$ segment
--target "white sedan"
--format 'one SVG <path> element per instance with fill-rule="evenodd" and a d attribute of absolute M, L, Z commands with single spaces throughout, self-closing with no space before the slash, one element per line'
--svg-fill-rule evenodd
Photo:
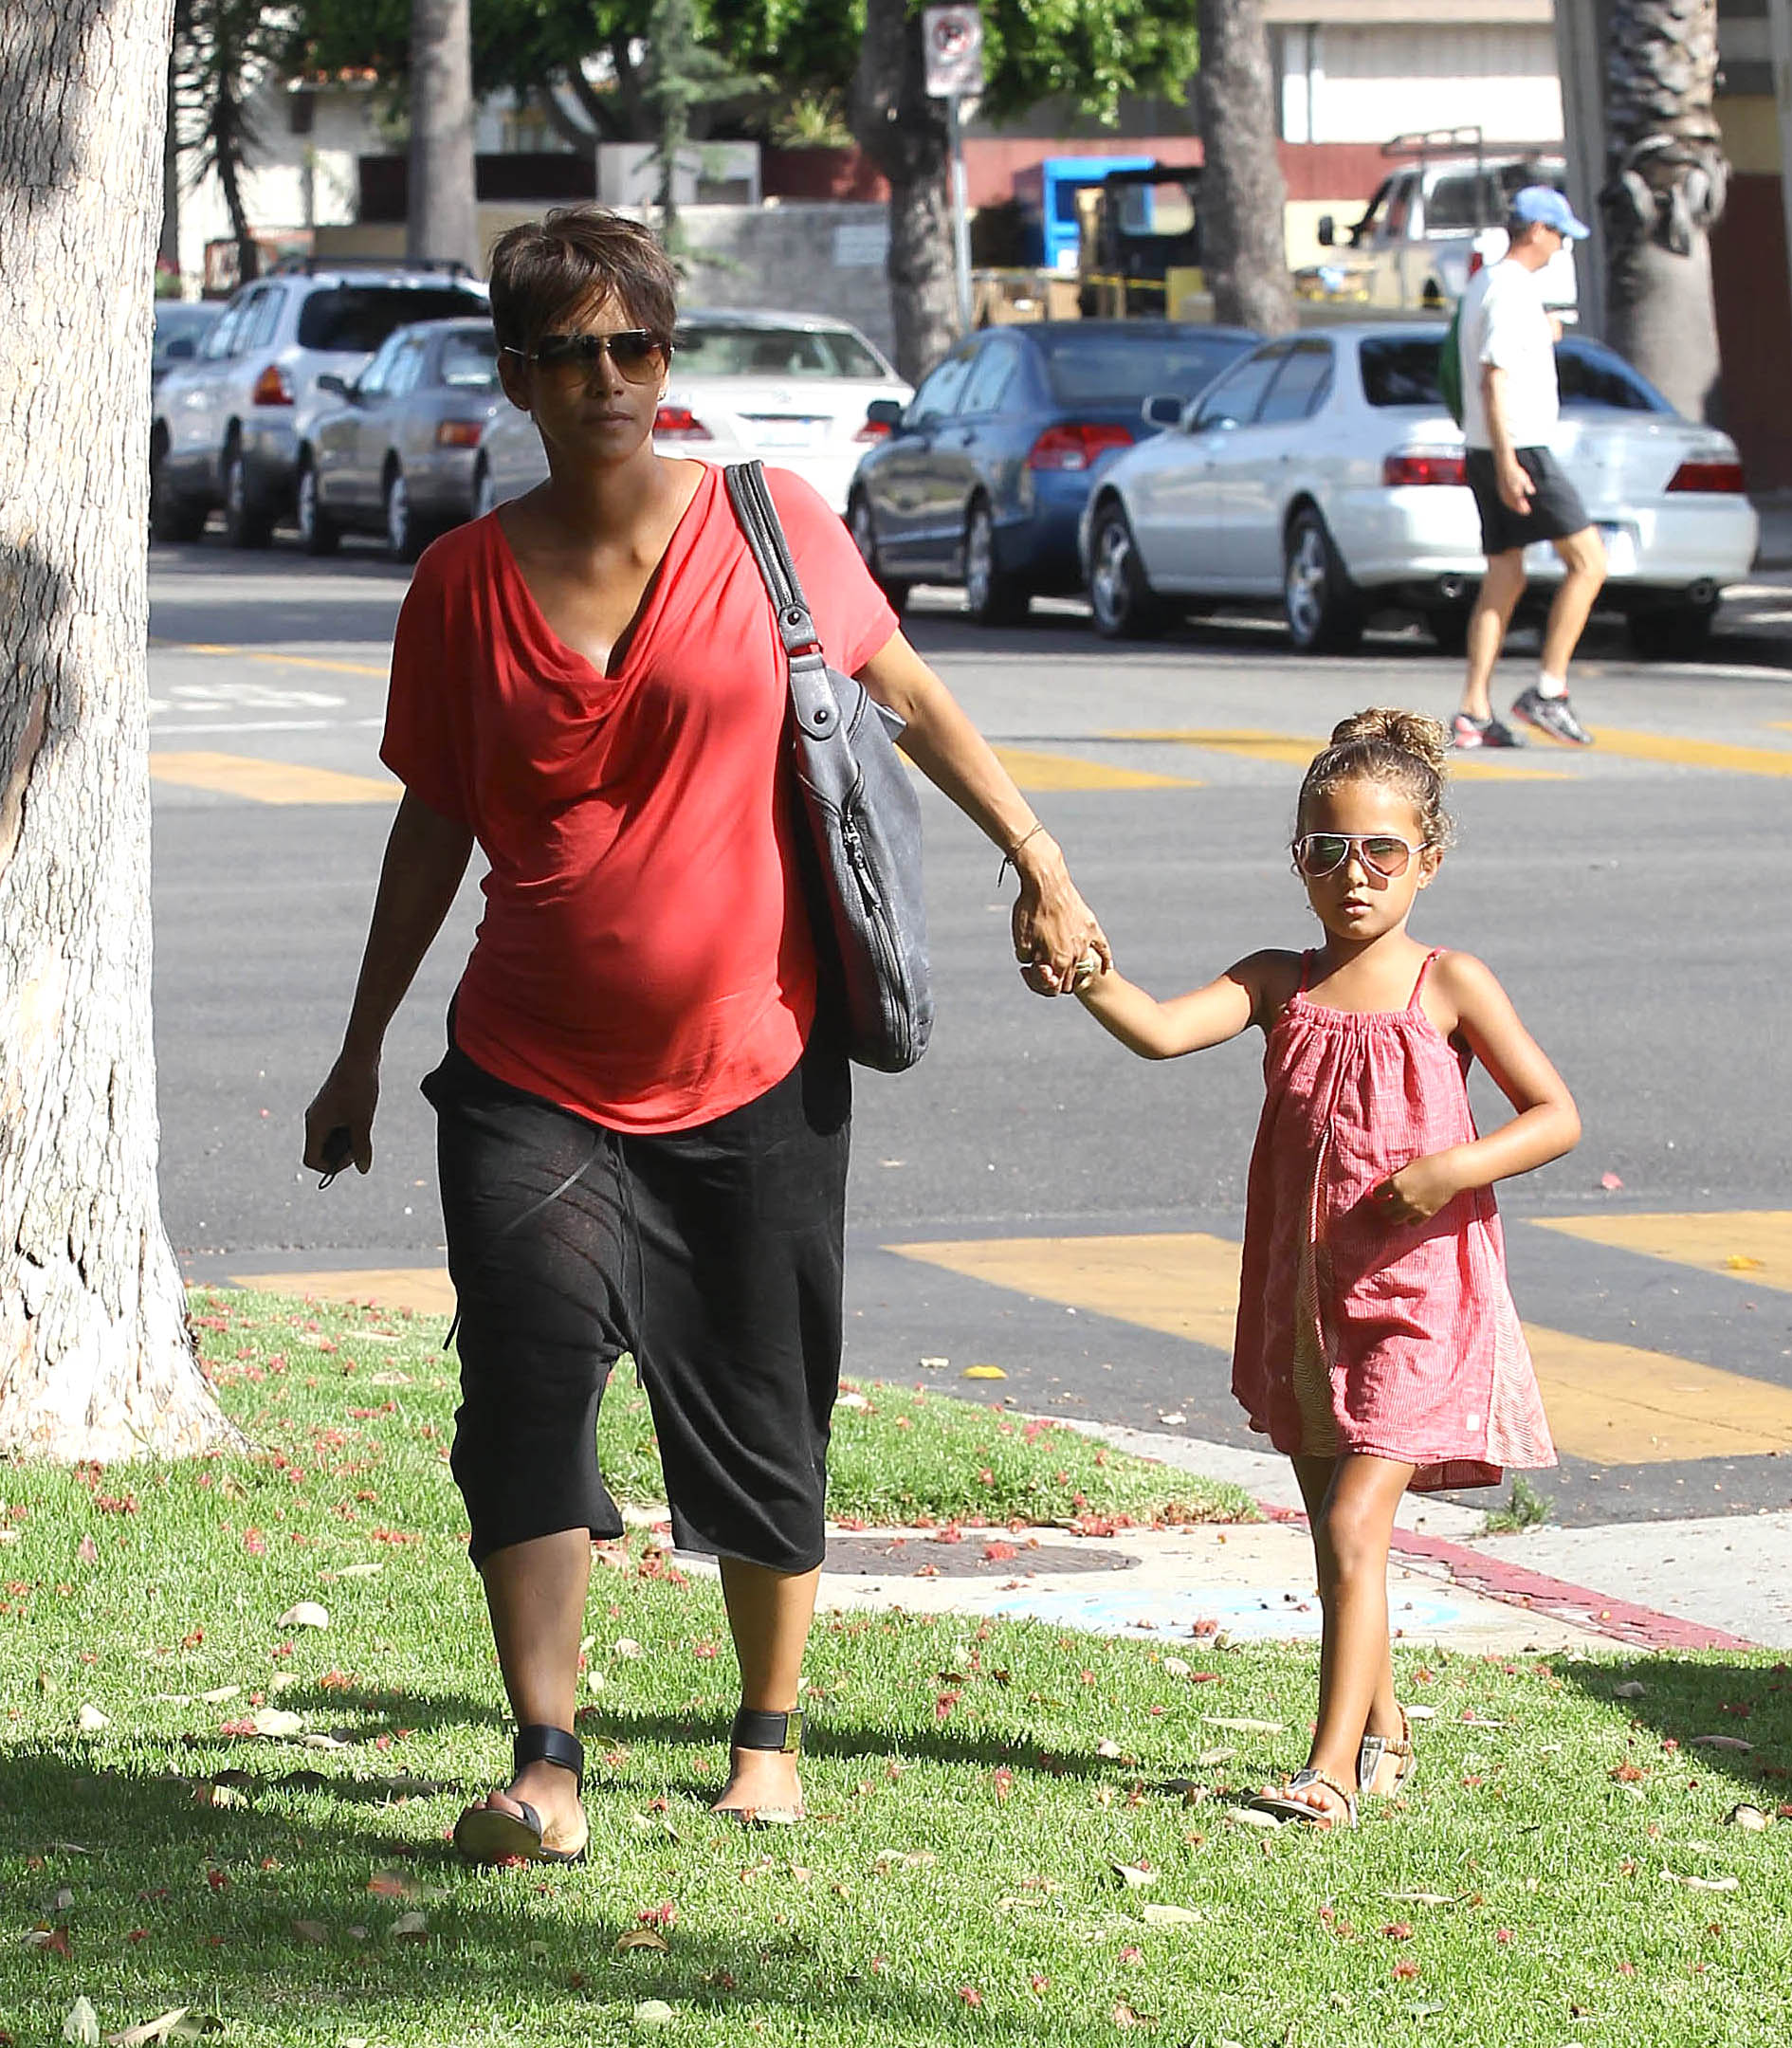
<path fill-rule="evenodd" d="M 655 444 L 664 451 L 723 465 L 759 457 L 805 477 L 833 508 L 844 513 L 851 476 L 868 447 L 889 430 L 868 424 L 868 407 L 880 399 L 905 407 L 913 391 L 858 329 L 822 317 L 771 312 L 690 310 L 681 317 L 667 393 L 655 423 Z M 547 475 L 539 440 L 528 415 L 503 407 L 485 434 L 474 485 L 480 513 L 532 487 Z"/>
<path fill-rule="evenodd" d="M 1400 609 L 1424 614 L 1440 647 L 1458 650 L 1484 564 L 1475 503 L 1464 479 L 1464 439 L 1437 393 L 1441 326 L 1406 323 L 1313 330 L 1270 341 L 1234 367 L 1183 412 L 1178 427 L 1127 448 L 1104 473 L 1082 518 L 1081 545 L 1096 629 L 1110 637 L 1150 634 L 1175 615 L 1229 601 L 1280 600 L 1292 641 L 1303 651 L 1351 648 L 1374 613 Z M 1704 646 L 1723 588 L 1746 576 L 1759 541 L 1735 445 L 1723 433 L 1685 419 L 1615 352 L 1577 336 L 1557 346 L 1562 414 L 1552 446 L 1605 539 L 1609 576 L 1600 604 L 1623 613 L 1637 652 L 1682 659 Z M 1545 589 L 1563 573 L 1554 550 L 1544 542 L 1527 551 L 1527 568 Z"/>

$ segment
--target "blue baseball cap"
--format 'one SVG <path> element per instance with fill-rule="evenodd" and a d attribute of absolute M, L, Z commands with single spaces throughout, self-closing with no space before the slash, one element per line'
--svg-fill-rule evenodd
<path fill-rule="evenodd" d="M 1588 239 L 1591 229 L 1576 217 L 1567 200 L 1562 192 L 1546 185 L 1530 185 L 1518 191 L 1509 202 L 1509 212 L 1517 221 L 1545 225 L 1569 240 Z"/>

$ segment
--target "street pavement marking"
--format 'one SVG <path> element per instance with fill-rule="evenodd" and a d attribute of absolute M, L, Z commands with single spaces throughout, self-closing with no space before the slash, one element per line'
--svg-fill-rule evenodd
<path fill-rule="evenodd" d="M 1652 1215 L 1629 1214 L 1592 1217 L 1527 1218 L 1527 1223 L 1593 1243 L 1716 1272 L 1747 1285 L 1792 1291 L 1792 1211 L 1746 1211 Z"/>
<path fill-rule="evenodd" d="M 1527 1324 L 1527 1332 L 1553 1434 L 1561 1450 L 1600 1464 L 1655 1464 L 1703 1457 L 1761 1454 L 1792 1447 L 1792 1390 L 1657 1352 Z M 1230 1352 L 1236 1308 L 1240 1245 L 1204 1234 L 1154 1234 L 1149 1235 L 1042 1237 L 888 1245 L 896 1254 L 981 1281 Z"/>
<path fill-rule="evenodd" d="M 1595 742 L 1603 752 L 1640 759 L 1770 777 L 1792 777 L 1792 748 L 1759 748 L 1704 740 L 1600 726 L 1591 729 Z"/>
<path fill-rule="evenodd" d="M 446 1269 L 375 1269 L 229 1275 L 232 1285 L 295 1297 L 310 1296 L 343 1303 L 371 1301 L 386 1308 L 409 1308 L 417 1313 L 448 1316 L 454 1312 L 455 1293 Z"/>
<path fill-rule="evenodd" d="M 1321 739 L 1250 729 L 1156 729 L 1107 731 L 1101 737 L 1117 741 L 1181 745 L 1289 764 L 1304 769 L 1326 742 Z M 1566 779 L 1573 772 L 1556 768 L 1544 769 L 1503 760 L 1497 762 L 1452 757 L 1450 775 L 1462 779 Z"/>
<path fill-rule="evenodd" d="M 157 650 L 229 657 L 284 667 L 305 667 L 334 672 L 373 676 L 385 680 L 389 678 L 389 667 L 327 658 L 261 651 L 228 645 L 154 641 L 150 645 Z"/>
<path fill-rule="evenodd" d="M 1202 786 L 1199 781 L 1115 766 L 1050 752 L 997 746 L 993 751 L 1022 791 L 1044 792 L 1085 790 L 1130 790 L 1159 788 L 1195 788 Z"/>
<path fill-rule="evenodd" d="M 151 778 L 167 784 L 204 790 L 275 805 L 395 803 L 403 794 L 402 786 L 394 781 L 337 771 L 221 753 L 151 751 Z"/>

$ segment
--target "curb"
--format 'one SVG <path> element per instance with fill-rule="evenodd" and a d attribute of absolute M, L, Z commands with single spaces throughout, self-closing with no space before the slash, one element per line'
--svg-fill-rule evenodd
<path fill-rule="evenodd" d="M 1390 1546 L 1391 1554 L 1444 1564 L 1453 1581 L 1486 1598 L 1550 1617 L 1638 1649 L 1753 1651 L 1763 1647 L 1746 1638 L 1651 1609 L 1485 1555 L 1451 1541 L 1397 1528 Z M 1259 1503 L 1267 1519 L 1307 1527 L 1306 1514 Z"/>

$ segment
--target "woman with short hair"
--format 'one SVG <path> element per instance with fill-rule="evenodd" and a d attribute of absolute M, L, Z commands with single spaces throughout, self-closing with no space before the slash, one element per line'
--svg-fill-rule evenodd
<path fill-rule="evenodd" d="M 452 1457 L 518 1731 L 511 1782 L 461 1815 L 456 1844 L 473 1861 L 577 1859 L 585 1853 L 581 1749 L 572 1734 L 592 1540 L 622 1533 L 594 1451 L 597 1405 L 612 1364 L 631 1353 L 649 1395 L 678 1546 L 716 1554 L 742 1685 L 721 1812 L 799 1817 L 797 1685 L 824 1548 L 825 1457 L 838 1378 L 850 1087 L 841 1034 L 819 983 L 787 751 L 786 665 L 768 596 L 717 468 L 655 452 L 651 435 L 673 349 L 676 280 L 665 253 L 638 223 L 580 206 L 510 230 L 493 252 L 490 292 L 504 390 L 540 431 L 551 474 L 537 489 L 436 541 L 419 563 L 397 627 L 382 759 L 404 784 L 342 1050 L 306 1117 L 306 1163 L 370 1168 L 382 1036 L 454 898 L 476 842 L 487 859 L 485 917 L 450 1011 L 447 1057 L 423 1084 L 439 1118 L 439 1165 L 463 1377 Z M 906 641 L 841 522 L 800 479 L 774 470 L 768 480 L 829 659 L 905 721 L 904 750 L 1012 859 L 1019 877 L 1015 950 L 1051 993 L 1104 939 L 1050 836 L 967 717 Z"/>

